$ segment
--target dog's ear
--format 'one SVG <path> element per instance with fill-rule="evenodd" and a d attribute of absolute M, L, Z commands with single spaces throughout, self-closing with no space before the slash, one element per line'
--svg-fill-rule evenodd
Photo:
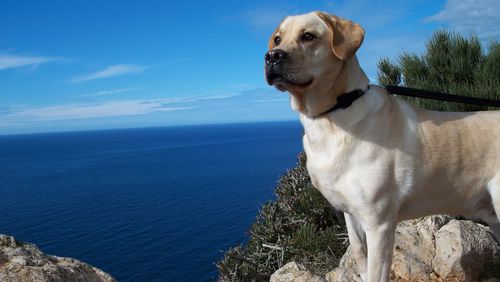
<path fill-rule="evenodd" d="M 276 35 L 279 31 L 282 24 L 284 20 L 284 18 L 279 24 L 272 34 L 268 42 L 268 49 L 270 50 L 274 48 L 276 46 L 275 41 L 275 37 Z"/>
<path fill-rule="evenodd" d="M 326 23 L 329 28 L 332 38 L 331 47 L 333 52 L 336 56 L 342 60 L 346 61 L 350 59 L 355 53 L 361 45 L 363 41 L 365 32 L 363 28 L 360 25 L 333 15 L 331 15 L 321 12 L 317 12 L 317 15 Z"/>

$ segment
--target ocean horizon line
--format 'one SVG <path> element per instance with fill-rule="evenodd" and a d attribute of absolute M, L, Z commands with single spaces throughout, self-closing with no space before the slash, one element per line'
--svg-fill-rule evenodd
<path fill-rule="evenodd" d="M 296 119 L 273 120 L 263 121 L 251 121 L 225 122 L 217 123 L 219 122 L 209 123 L 196 123 L 190 124 L 168 125 L 145 126 L 119 127 L 100 128 L 90 129 L 68 129 L 41 131 L 16 132 L 14 133 L 4 133 L 0 131 L 0 138 L 5 137 L 14 136 L 37 135 L 53 134 L 70 133 L 76 133 L 113 131 L 130 130 L 154 129 L 169 128 L 193 127 L 212 126 L 237 125 L 239 124 L 244 125 L 259 124 L 280 123 L 295 122 L 299 122 L 298 118 Z"/>

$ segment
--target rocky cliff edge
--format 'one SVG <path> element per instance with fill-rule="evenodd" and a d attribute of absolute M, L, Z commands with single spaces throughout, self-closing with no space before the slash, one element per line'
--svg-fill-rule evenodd
<path fill-rule="evenodd" d="M 391 270 L 391 281 L 486 281 L 491 282 L 500 280 L 500 246 L 488 227 L 468 220 L 459 220 L 446 216 L 431 216 L 420 219 L 405 221 L 399 224 L 396 230 L 394 257 Z M 271 282 L 297 281 L 339 282 L 356 281 L 361 281 L 358 275 L 355 262 L 349 247 L 341 261 L 339 267 L 334 269 L 325 276 L 318 276 L 311 272 L 301 265 L 293 262 L 287 264 L 275 272 L 271 277 Z"/>
<path fill-rule="evenodd" d="M 0 234 L 0 281 L 5 282 L 66 282 L 113 282 L 117 280 L 101 270 L 75 259 L 48 255 L 40 251 L 35 245 L 18 241 L 13 237 Z"/>

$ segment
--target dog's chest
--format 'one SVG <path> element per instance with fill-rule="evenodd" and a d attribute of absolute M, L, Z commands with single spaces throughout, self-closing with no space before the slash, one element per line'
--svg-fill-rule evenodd
<path fill-rule="evenodd" d="M 386 149 L 382 148 L 371 143 L 357 138 L 348 132 L 319 121 L 313 123 L 305 124 L 306 132 L 303 139 L 303 143 L 307 158 L 307 167 L 313 186 L 320 191 L 327 200 L 337 209 L 349 212 L 354 206 L 359 206 L 361 199 L 375 199 L 379 187 L 384 187 L 384 183 L 391 177 L 385 172 L 391 171 Z"/>
<path fill-rule="evenodd" d="M 350 166 L 346 163 L 350 161 L 348 154 L 350 139 L 346 136 L 338 135 L 334 136 L 326 134 L 317 134 L 314 132 L 310 132 L 304 136 L 303 141 L 304 149 L 307 156 L 307 167 L 313 186 L 320 191 L 327 200 L 337 209 L 347 211 L 347 207 L 348 201 L 345 189 Z"/>

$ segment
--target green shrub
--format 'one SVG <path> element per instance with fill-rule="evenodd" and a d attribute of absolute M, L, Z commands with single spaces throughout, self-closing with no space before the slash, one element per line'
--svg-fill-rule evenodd
<path fill-rule="evenodd" d="M 467 96 L 494 99 L 500 99 L 500 44 L 496 41 L 491 41 L 488 48 L 488 52 L 485 54 L 479 40 L 475 35 L 465 38 L 456 33 L 444 31 L 436 31 L 426 45 L 426 52 L 420 56 L 405 52 L 399 56 L 395 64 L 385 57 L 378 62 L 378 80 L 381 85 L 402 85 L 407 87 Z M 466 111 L 487 110 L 492 108 L 422 99 L 417 98 L 403 97 L 416 105 L 430 110 L 451 111 Z"/>
<path fill-rule="evenodd" d="M 300 263 L 316 273 L 323 274 L 331 270 L 337 265 L 347 246 L 347 237 L 344 225 L 340 223 L 330 205 L 317 190 L 312 187 L 305 165 L 305 154 L 300 154 L 299 159 L 299 164 L 282 176 L 275 190 L 277 199 L 264 205 L 258 215 L 256 221 L 249 230 L 249 240 L 246 244 L 234 247 L 226 252 L 223 259 L 217 263 L 220 281 L 268 281 L 271 274 L 286 263 L 292 261 Z"/>

